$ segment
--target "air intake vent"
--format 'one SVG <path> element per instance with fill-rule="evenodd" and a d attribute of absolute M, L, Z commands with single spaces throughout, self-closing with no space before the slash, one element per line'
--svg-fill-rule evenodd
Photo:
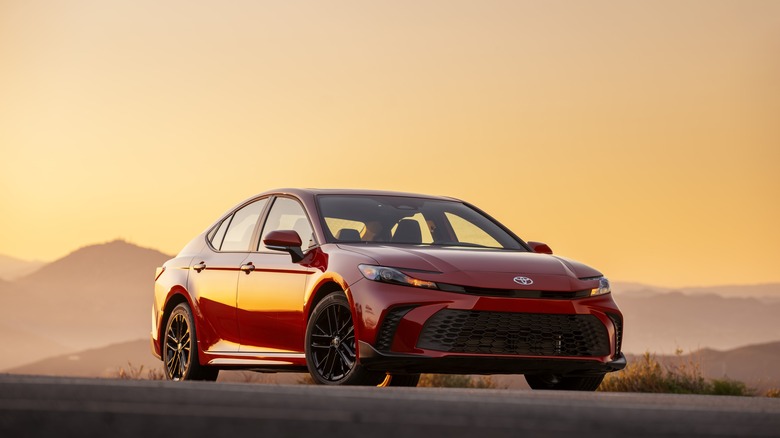
<path fill-rule="evenodd" d="M 609 337 L 606 329 L 596 316 L 590 315 L 534 314 L 522 313 L 487 312 L 445 309 L 438 312 L 427 321 L 418 341 L 418 348 L 450 352 L 544 356 L 569 356 L 576 357 L 607 356 L 610 351 Z"/>
<path fill-rule="evenodd" d="M 622 347 L 623 323 L 622 319 L 619 315 L 615 314 L 608 313 L 607 315 L 615 326 L 615 333 L 616 337 L 615 344 L 615 354 L 620 354 Z"/>
<path fill-rule="evenodd" d="M 391 347 L 398 325 L 404 315 L 414 308 L 413 306 L 405 306 L 392 308 L 388 311 L 382 324 L 379 333 L 377 337 L 376 348 L 381 351 L 389 351 Z"/>

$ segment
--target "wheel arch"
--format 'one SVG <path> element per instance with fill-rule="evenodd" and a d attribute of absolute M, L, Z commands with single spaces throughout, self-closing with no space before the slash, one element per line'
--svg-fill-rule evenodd
<path fill-rule="evenodd" d="M 354 308 L 353 302 L 348 292 L 348 288 L 343 285 L 334 278 L 329 278 L 319 283 L 311 295 L 305 306 L 304 316 L 305 314 L 305 323 L 309 323 L 308 322 L 314 309 L 320 301 L 328 295 L 334 292 L 341 292 L 345 294 L 350 303 L 350 307 Z"/>
<path fill-rule="evenodd" d="M 163 307 L 162 317 L 159 325 L 158 326 L 158 342 L 161 353 L 163 346 L 165 329 L 170 315 L 175 307 L 182 303 L 186 303 L 193 314 L 194 323 L 196 324 L 196 333 L 198 332 L 197 319 L 195 316 L 195 310 L 188 294 L 182 287 L 178 287 L 171 290 Z"/>
<path fill-rule="evenodd" d="M 304 307 L 304 326 L 308 326 L 309 321 L 314 310 L 319 303 L 327 296 L 335 292 L 344 294 L 349 304 L 354 326 L 356 342 L 362 339 L 362 334 L 363 326 L 361 323 L 361 310 L 355 300 L 349 287 L 341 277 L 335 276 L 323 277 L 314 289 Z M 360 352 L 356 351 L 357 358 L 360 360 Z"/>

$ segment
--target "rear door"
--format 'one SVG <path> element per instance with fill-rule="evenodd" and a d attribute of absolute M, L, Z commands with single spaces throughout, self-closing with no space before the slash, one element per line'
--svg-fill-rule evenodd
<path fill-rule="evenodd" d="M 209 244 L 192 262 L 188 283 L 189 290 L 196 299 L 204 322 L 207 327 L 198 334 L 204 350 L 218 352 L 234 352 L 239 350 L 240 340 L 238 328 L 236 303 L 237 295 L 237 286 L 240 269 L 249 253 L 250 246 L 256 231 L 257 225 L 268 202 L 268 197 L 250 203 L 238 209 L 224 220 L 209 236 Z"/>

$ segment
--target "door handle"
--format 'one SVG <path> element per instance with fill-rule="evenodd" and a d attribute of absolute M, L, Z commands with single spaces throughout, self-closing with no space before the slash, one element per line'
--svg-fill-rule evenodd
<path fill-rule="evenodd" d="M 204 261 L 201 261 L 201 262 L 197 264 L 192 266 L 192 267 L 195 271 L 199 273 L 206 268 L 206 265 Z"/>
<path fill-rule="evenodd" d="M 250 263 L 245 264 L 240 267 L 240 270 L 247 274 L 248 275 L 253 271 L 255 270 L 255 267 L 253 263 L 252 262 L 248 262 Z"/>

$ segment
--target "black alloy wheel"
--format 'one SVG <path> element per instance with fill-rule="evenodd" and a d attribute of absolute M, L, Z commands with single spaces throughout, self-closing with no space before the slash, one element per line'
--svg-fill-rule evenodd
<path fill-rule="evenodd" d="M 316 383 L 333 385 L 376 385 L 382 382 L 384 378 L 384 373 L 368 372 L 358 363 L 356 345 L 357 345 L 351 311 L 347 298 L 341 292 L 335 292 L 322 299 L 314 309 L 307 325 L 306 342 L 306 348 L 307 366 L 313 379 Z"/>
<path fill-rule="evenodd" d="M 169 380 L 216 380 L 219 370 L 214 368 L 207 367 L 200 365 L 198 358 L 196 333 L 191 311 L 187 303 L 181 303 L 171 312 L 166 325 L 163 352 L 163 359 L 166 376 Z"/>
<path fill-rule="evenodd" d="M 604 374 L 589 376 L 558 376 L 551 374 L 535 374 L 531 375 L 524 375 L 529 386 L 535 390 L 560 390 L 583 391 L 596 391 L 604 378 Z"/>

